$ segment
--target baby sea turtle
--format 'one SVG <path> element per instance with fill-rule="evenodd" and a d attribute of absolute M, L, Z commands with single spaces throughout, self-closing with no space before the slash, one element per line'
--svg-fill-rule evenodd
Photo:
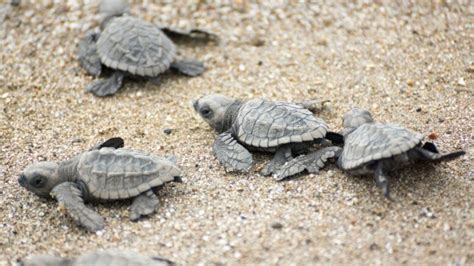
<path fill-rule="evenodd" d="M 385 124 L 374 122 L 371 114 L 366 110 L 355 108 L 344 115 L 343 122 L 344 147 L 338 153 L 338 159 L 337 163 L 340 168 L 352 174 L 357 175 L 373 174 L 378 187 L 382 189 L 385 196 L 390 199 L 389 190 L 389 183 L 387 175 L 391 170 L 398 169 L 418 161 L 432 161 L 436 162 L 452 160 L 466 153 L 461 150 L 448 153 L 439 153 L 435 145 L 429 142 L 421 143 L 424 138 L 422 134 L 412 132 L 405 128 L 394 124 Z M 292 163 L 296 163 L 296 160 L 287 164 L 284 168 L 289 168 Z"/>
<path fill-rule="evenodd" d="M 30 256 L 19 262 L 19 266 L 97 266 L 132 266 L 130 265 L 139 266 L 170 266 L 175 264 L 169 260 L 159 257 L 154 257 L 144 256 L 135 252 L 118 250 L 105 250 L 103 251 L 96 251 L 90 252 L 76 258 L 65 258 L 49 255 L 38 255 Z"/>
<path fill-rule="evenodd" d="M 378 187 L 382 189 L 385 196 L 389 199 L 389 184 L 387 173 L 394 169 L 400 168 L 418 161 L 446 161 L 454 159 L 465 154 L 462 150 L 446 153 L 440 153 L 432 142 L 421 143 L 424 137 L 422 134 L 412 132 L 405 128 L 394 124 L 385 124 L 374 122 L 371 114 L 366 110 L 355 108 L 344 115 L 343 120 L 344 129 L 343 132 L 345 143 L 344 147 L 338 159 L 338 166 L 342 169 L 357 175 L 370 174 L 374 174 L 375 180 Z"/>
<path fill-rule="evenodd" d="M 335 141 L 342 140 L 342 136 L 335 133 L 328 132 L 326 123 L 311 112 L 302 105 L 283 102 L 274 102 L 262 99 L 249 100 L 244 102 L 218 94 L 204 96 L 193 102 L 194 109 L 204 120 L 220 134 L 213 144 L 213 151 L 219 161 L 227 168 L 240 171 L 248 171 L 253 162 L 252 155 L 248 150 L 255 150 L 275 153 L 274 157 L 264 168 L 261 173 L 265 175 L 270 175 L 286 162 L 292 159 L 293 154 L 297 154 L 306 151 L 314 143 L 318 143 L 327 138 Z M 323 151 L 321 156 L 327 154 Z"/>
<path fill-rule="evenodd" d="M 163 28 L 135 17 L 129 16 L 129 7 L 126 1 L 102 1 L 101 6 L 101 12 L 106 16 L 101 25 L 102 33 L 89 32 L 79 43 L 78 58 L 81 65 L 90 75 L 99 76 L 104 65 L 114 72 L 108 79 L 100 79 L 93 82 L 85 89 L 99 96 L 113 95 L 122 85 L 124 76 L 157 79 L 160 74 L 172 68 L 183 74 L 190 76 L 200 75 L 205 70 L 202 62 L 191 60 L 177 60 L 175 44 L 169 39 L 165 33 L 172 35 L 207 35 L 205 31 L 195 30 L 187 32 L 174 30 L 170 28 Z"/>
<path fill-rule="evenodd" d="M 94 149 L 82 153 L 69 160 L 60 163 L 52 162 L 39 162 L 26 167 L 18 179 L 19 184 L 28 190 L 43 198 L 53 197 L 62 204 L 76 222 L 90 231 L 97 231 L 104 228 L 104 220 L 100 215 L 86 206 L 84 202 L 92 202 L 133 198 L 133 202 L 130 208 L 130 219 L 134 221 L 145 215 L 152 214 L 159 202 L 154 192 L 166 183 L 172 181 L 181 182 L 180 170 L 171 160 L 148 154 L 141 151 L 120 148 L 120 141 L 112 139 Z"/>

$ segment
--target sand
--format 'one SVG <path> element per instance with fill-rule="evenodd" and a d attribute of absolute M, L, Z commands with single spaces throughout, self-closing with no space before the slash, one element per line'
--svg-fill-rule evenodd
<path fill-rule="evenodd" d="M 159 85 L 148 82 L 128 82 L 116 96 L 98 99 L 83 89 L 94 79 L 80 68 L 75 56 L 78 40 L 88 31 L 99 27 L 95 4 L 88 1 L 84 5 L 35 1 L 13 8 L 3 3 L 0 8 L 0 125 L 0 265 L 7 265 L 30 254 L 45 253 L 64 256 L 75 256 L 90 250 L 113 248 L 129 249 L 145 254 L 162 256 L 181 264 L 196 265 L 278 264 L 283 265 L 332 264 L 380 265 L 413 264 L 474 265 L 473 170 L 473 84 L 474 62 L 473 3 L 469 1 L 361 1 L 329 1 L 319 4 L 284 4 L 277 0 L 258 4 L 236 1 L 199 1 L 186 5 L 181 1 L 153 4 L 134 1 L 132 13 L 147 20 L 184 28 L 197 27 L 209 30 L 221 36 L 220 44 L 203 45 L 195 43 L 179 45 L 181 57 L 202 59 L 208 68 L 203 76 L 192 78 L 171 74 L 164 75 Z M 275 182 L 269 177 L 260 176 L 258 170 L 270 159 L 267 155 L 256 156 L 257 164 L 249 174 L 228 173 L 214 158 L 210 147 L 216 135 L 193 111 L 189 101 L 212 91 L 244 99 L 263 97 L 275 100 L 297 101 L 307 99 L 330 100 L 329 105 L 319 115 L 336 131 L 341 129 L 341 116 L 354 106 L 370 109 L 377 121 L 398 123 L 434 138 L 441 151 L 464 149 L 469 153 L 458 160 L 437 165 L 419 165 L 392 173 L 391 184 L 394 202 L 385 200 L 370 177 L 355 177 L 344 174 L 331 164 L 318 175 L 301 175 L 286 182 Z M 106 218 L 106 230 L 97 234 L 91 234 L 76 226 L 54 201 L 40 199 L 18 186 L 17 176 L 26 165 L 41 160 L 61 160 L 66 159 L 112 136 L 123 136 L 127 147 L 144 150 L 159 155 L 176 155 L 184 173 L 184 184 L 170 184 L 158 194 L 161 202 L 156 215 L 136 223 L 128 221 L 128 202 L 89 205 Z M 173 130 L 169 136 L 162 131 L 168 128 Z"/>

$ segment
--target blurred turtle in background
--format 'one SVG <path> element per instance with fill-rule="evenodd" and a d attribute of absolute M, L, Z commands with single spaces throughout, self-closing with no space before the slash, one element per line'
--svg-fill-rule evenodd
<path fill-rule="evenodd" d="M 102 251 L 96 251 L 90 252 L 75 258 L 65 258 L 49 255 L 39 255 L 29 256 L 18 263 L 19 266 L 94 266 L 170 266 L 175 264 L 172 261 L 159 257 L 144 256 L 135 252 L 116 250 L 106 250 Z"/>
<path fill-rule="evenodd" d="M 183 31 L 166 27 L 159 26 L 130 15 L 130 7 L 127 1 L 119 0 L 103 0 L 100 5 L 100 12 L 104 17 L 101 24 L 102 33 L 90 32 L 79 42 L 78 58 L 81 65 L 90 75 L 99 76 L 105 66 L 113 71 L 109 78 L 96 80 L 87 86 L 86 90 L 91 92 L 97 96 L 107 96 L 115 94 L 122 86 L 124 77 L 129 76 L 158 80 L 159 75 L 171 68 L 182 74 L 193 77 L 202 74 L 205 68 L 202 62 L 194 60 L 178 60 L 175 43 L 167 36 L 178 37 L 187 37 L 203 39 L 212 39 L 212 34 L 199 30 Z"/>

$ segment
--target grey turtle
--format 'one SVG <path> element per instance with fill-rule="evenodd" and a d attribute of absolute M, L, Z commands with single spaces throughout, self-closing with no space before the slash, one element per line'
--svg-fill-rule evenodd
<path fill-rule="evenodd" d="M 135 252 L 118 250 L 105 250 L 103 251 L 97 251 L 89 252 L 76 258 L 65 258 L 49 255 L 36 255 L 27 257 L 18 263 L 19 266 L 93 266 L 149 266 L 170 266 L 175 264 L 169 260 L 159 257 L 154 257 L 144 256 Z"/>
<path fill-rule="evenodd" d="M 338 134 L 328 132 L 326 123 L 302 105 L 283 102 L 275 102 L 262 99 L 249 100 L 244 102 L 218 94 L 204 96 L 193 102 L 194 109 L 210 126 L 220 133 L 213 145 L 213 151 L 218 160 L 227 168 L 240 171 L 248 171 L 254 161 L 249 150 L 261 151 L 275 153 L 274 157 L 264 168 L 261 172 L 265 176 L 273 173 L 286 162 L 292 159 L 294 154 L 298 154 L 305 151 L 315 143 L 320 143 L 325 137 L 334 140 L 338 140 Z M 327 152 L 332 152 L 332 146 L 321 150 L 321 156 L 326 156 Z M 308 165 L 309 170 L 318 171 L 317 167 Z"/>
<path fill-rule="evenodd" d="M 78 57 L 80 64 L 91 75 L 98 76 L 102 73 L 103 65 L 112 70 L 112 74 L 109 78 L 96 80 L 87 86 L 86 90 L 91 92 L 97 96 L 107 96 L 115 94 L 121 87 L 125 76 L 158 80 L 159 75 L 171 68 L 176 69 L 179 73 L 190 76 L 200 75 L 204 70 L 204 63 L 193 60 L 177 60 L 176 47 L 165 33 L 172 35 L 205 35 L 205 31 L 195 30 L 186 32 L 174 30 L 169 28 L 163 28 L 135 17 L 129 16 L 129 5 L 124 1 L 102 1 L 101 6 L 101 12 L 106 16 L 101 25 L 102 33 L 90 32 L 79 42 Z"/>
<path fill-rule="evenodd" d="M 435 162 L 452 160 L 466 153 L 462 150 L 446 153 L 439 153 L 435 145 L 430 142 L 423 143 L 424 136 L 419 133 L 415 133 L 403 127 L 392 124 L 385 124 L 374 122 L 371 114 L 367 110 L 355 108 L 344 115 L 343 120 L 344 129 L 343 132 L 345 143 L 344 147 L 338 159 L 338 166 L 342 169 L 356 175 L 373 174 L 378 187 L 382 189 L 384 195 L 390 199 L 389 188 L 389 183 L 387 175 L 391 170 L 398 169 L 418 161 L 433 161 Z"/>
<path fill-rule="evenodd" d="M 180 171 L 172 160 L 148 154 L 141 151 L 120 148 L 123 142 L 112 139 L 94 149 L 82 153 L 69 160 L 60 163 L 52 162 L 39 162 L 26 167 L 18 179 L 19 184 L 23 187 L 41 197 L 46 198 L 52 197 L 62 204 L 74 220 L 88 230 L 94 232 L 104 228 L 104 220 L 100 215 L 86 206 L 83 202 L 92 202 L 133 198 L 133 202 L 130 208 L 130 218 L 133 222 L 143 216 L 152 214 L 159 202 L 155 194 L 156 190 L 160 188 L 166 183 L 172 181 L 181 182 Z"/>
<path fill-rule="evenodd" d="M 401 168 L 419 161 L 431 161 L 435 162 L 444 161 L 449 161 L 465 154 L 462 150 L 446 153 L 439 153 L 435 145 L 430 142 L 423 143 L 423 135 L 394 124 L 385 124 L 374 122 L 371 114 L 366 110 L 355 108 L 344 115 L 343 122 L 344 147 L 338 151 L 337 155 L 338 159 L 337 163 L 340 168 L 352 174 L 357 175 L 373 174 L 375 179 L 376 185 L 381 188 L 385 197 L 390 198 L 389 188 L 388 173 L 393 170 Z M 309 155 L 303 159 L 311 160 Z"/>

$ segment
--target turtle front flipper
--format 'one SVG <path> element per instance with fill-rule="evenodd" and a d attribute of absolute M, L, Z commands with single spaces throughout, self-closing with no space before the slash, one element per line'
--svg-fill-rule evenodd
<path fill-rule="evenodd" d="M 274 179 L 278 181 L 282 180 L 286 178 L 302 172 L 306 170 L 310 173 L 318 173 L 321 168 L 323 168 L 328 159 L 333 158 L 337 158 L 342 150 L 340 147 L 327 147 L 306 155 L 301 155 L 288 162 L 281 167 L 274 175 Z"/>
<path fill-rule="evenodd" d="M 116 149 L 123 148 L 124 146 L 124 140 L 120 137 L 114 137 L 107 140 L 102 143 L 96 145 L 92 147 L 89 151 L 94 150 L 100 150 L 100 149 L 108 147 Z"/>
<path fill-rule="evenodd" d="M 178 39 L 194 40 L 198 40 L 206 42 L 213 41 L 218 41 L 218 38 L 219 39 L 217 35 L 200 29 L 195 29 L 185 30 L 172 27 L 168 27 L 160 26 L 158 27 L 170 38 L 175 40 Z"/>
<path fill-rule="evenodd" d="M 247 172 L 252 165 L 253 159 L 251 153 L 244 147 L 235 140 L 230 132 L 224 132 L 218 136 L 213 145 L 213 150 L 215 155 L 220 162 L 226 167 L 234 170 Z"/>
<path fill-rule="evenodd" d="M 95 95 L 100 97 L 109 96 L 114 94 L 119 90 L 122 85 L 124 76 L 124 73 L 120 72 L 121 71 L 116 71 L 112 76 L 107 79 L 100 79 L 93 82 L 87 86 L 86 91 L 92 92 Z"/>
<path fill-rule="evenodd" d="M 149 190 L 143 193 L 142 193 L 133 199 L 133 203 L 130 207 L 130 219 L 131 221 L 135 221 L 139 220 L 142 216 L 146 216 L 152 214 L 155 210 L 159 203 L 159 201 L 157 197 L 153 192 L 152 190 Z"/>
<path fill-rule="evenodd" d="M 172 63 L 171 64 L 171 68 L 176 70 L 181 74 L 193 77 L 202 74 L 205 70 L 204 64 L 202 62 L 193 60 L 179 60 Z"/>
<path fill-rule="evenodd" d="M 376 164 L 375 168 L 374 177 L 376 185 L 381 189 L 382 189 L 384 195 L 387 199 L 392 200 L 390 196 L 389 185 L 389 180 L 386 171 L 383 166 L 383 161 L 379 160 Z"/>
<path fill-rule="evenodd" d="M 423 160 L 431 160 L 436 162 L 443 161 L 449 161 L 457 158 L 465 154 L 465 153 L 466 152 L 461 150 L 448 153 L 438 153 L 436 148 L 435 150 L 436 152 L 429 150 L 424 147 L 418 147 L 414 148 L 416 149 L 418 153 L 418 157 Z"/>
<path fill-rule="evenodd" d="M 274 173 L 287 162 L 293 159 L 292 157 L 291 148 L 289 145 L 284 145 L 277 149 L 277 150 L 274 156 L 270 162 L 262 169 L 261 174 L 265 176 L 272 175 L 270 174 Z"/>
<path fill-rule="evenodd" d="M 57 200 L 60 204 L 64 206 L 73 219 L 80 225 L 84 227 L 91 232 L 95 232 L 104 229 L 104 220 L 99 214 L 85 206 L 82 197 L 82 193 L 75 183 L 69 182 L 65 182 L 60 184 L 53 188 L 51 192 L 51 196 Z"/>
<path fill-rule="evenodd" d="M 83 68 L 90 74 L 98 77 L 101 73 L 101 68 L 102 64 L 98 53 L 97 52 L 97 46 L 96 42 L 99 37 L 99 33 L 94 32 L 90 32 L 82 39 L 81 39 L 79 43 L 77 56 L 80 63 Z"/>

